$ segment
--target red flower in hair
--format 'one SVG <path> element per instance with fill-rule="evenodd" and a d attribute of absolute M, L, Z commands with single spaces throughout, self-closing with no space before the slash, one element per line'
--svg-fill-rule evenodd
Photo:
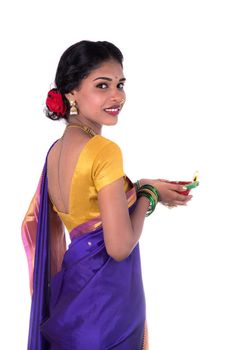
<path fill-rule="evenodd" d="M 46 104 L 49 110 L 50 111 L 57 114 L 58 116 L 62 116 L 63 117 L 65 115 L 67 108 L 63 100 L 62 95 L 57 89 L 53 89 L 48 92 L 47 100 L 46 98 Z"/>

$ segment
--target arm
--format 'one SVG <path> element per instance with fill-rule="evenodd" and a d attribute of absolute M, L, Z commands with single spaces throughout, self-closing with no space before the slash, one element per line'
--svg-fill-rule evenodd
<path fill-rule="evenodd" d="M 124 190 L 124 184 L 123 177 L 106 186 L 101 189 L 98 194 L 98 201 L 103 224 L 104 238 L 107 251 L 110 256 L 117 261 L 121 261 L 129 256 L 136 245 L 141 235 L 143 227 L 145 216 L 149 203 L 148 199 L 144 197 L 138 199 L 135 209 L 131 215 L 129 216 L 127 199 Z"/>
<path fill-rule="evenodd" d="M 129 216 L 127 199 L 124 190 L 124 185 L 123 178 L 121 178 L 102 188 L 98 194 L 98 201 L 103 224 L 104 236 L 105 243 L 108 254 L 114 259 L 118 261 L 123 260 L 129 256 L 139 240 L 141 235 L 145 218 L 145 215 L 149 205 L 148 199 L 144 197 L 140 197 L 137 201 L 136 207 L 132 214 Z M 147 179 L 141 179 L 140 184 L 150 183 L 158 189 L 160 194 L 161 200 L 175 205 L 185 205 L 192 197 L 179 194 L 178 191 L 184 190 L 183 186 L 155 180 Z"/>

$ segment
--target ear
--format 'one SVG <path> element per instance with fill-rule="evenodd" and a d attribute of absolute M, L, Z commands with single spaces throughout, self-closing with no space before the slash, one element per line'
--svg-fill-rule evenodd
<path fill-rule="evenodd" d="M 73 92 L 72 90 L 72 92 L 65 94 L 65 96 L 68 100 L 72 100 L 74 98 L 73 95 L 74 95 Z"/>
<path fill-rule="evenodd" d="M 65 93 L 65 97 L 69 100 L 73 100 L 76 99 L 77 95 L 77 90 L 73 89 L 75 90 L 73 90 L 70 92 L 66 94 Z"/>

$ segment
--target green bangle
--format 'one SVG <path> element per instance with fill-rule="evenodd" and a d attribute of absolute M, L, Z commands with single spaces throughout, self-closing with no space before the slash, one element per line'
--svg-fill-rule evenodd
<path fill-rule="evenodd" d="M 139 191 L 138 192 L 138 197 L 144 196 L 148 198 L 150 202 L 151 206 L 155 207 L 154 206 L 156 205 L 155 201 L 153 197 L 150 193 L 149 193 L 145 191 L 141 190 Z"/>
<path fill-rule="evenodd" d="M 149 193 L 142 190 L 140 190 L 139 192 L 138 190 L 137 197 L 140 198 L 142 196 L 146 197 L 149 201 L 150 203 L 148 209 L 146 213 L 146 216 L 148 216 L 155 210 L 156 204 L 156 203 L 153 197 Z"/>
<path fill-rule="evenodd" d="M 141 189 L 145 189 L 143 188 L 151 190 L 156 196 L 159 202 L 160 200 L 160 196 L 158 190 L 153 186 L 149 184 L 144 184 L 146 185 L 143 185 L 139 188 Z"/>
<path fill-rule="evenodd" d="M 152 204 L 151 202 L 147 210 L 145 215 L 146 217 L 150 215 L 154 210 L 155 209 L 152 205 Z M 142 196 L 144 196 L 148 198 L 149 199 L 146 195 L 143 194 Z"/>
<path fill-rule="evenodd" d="M 140 194 L 141 191 L 146 192 L 153 197 L 153 198 L 155 202 L 155 206 L 158 202 L 158 198 L 156 194 L 154 192 L 147 188 L 143 188 L 145 189 L 141 189 L 138 191 Z"/>

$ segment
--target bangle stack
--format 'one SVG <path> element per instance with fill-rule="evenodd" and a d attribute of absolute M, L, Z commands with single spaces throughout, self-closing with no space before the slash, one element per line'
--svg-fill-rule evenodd
<path fill-rule="evenodd" d="M 146 213 L 146 216 L 148 216 L 153 213 L 153 212 L 155 209 L 157 202 L 158 204 L 159 198 L 159 193 L 157 189 L 153 186 L 149 184 L 147 184 L 140 186 L 140 183 L 138 179 L 135 184 L 136 188 L 137 196 L 137 198 L 139 198 L 143 196 L 147 198 L 148 199 L 150 203 L 148 209 Z"/>

